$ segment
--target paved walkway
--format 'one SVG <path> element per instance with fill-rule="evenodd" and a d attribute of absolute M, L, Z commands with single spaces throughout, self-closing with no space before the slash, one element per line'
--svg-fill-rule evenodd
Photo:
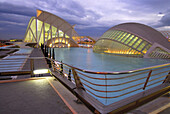
<path fill-rule="evenodd" d="M 168 94 L 165 95 L 160 97 L 152 101 L 141 106 L 127 114 L 170 114 L 170 98 Z"/>
<path fill-rule="evenodd" d="M 34 59 L 34 70 L 39 69 L 48 69 L 48 66 L 45 59 L 44 58 L 42 59 Z M 43 53 L 42 53 L 41 49 L 36 48 L 35 47 L 29 57 L 44 57 Z M 22 69 L 23 70 L 30 70 L 30 59 L 27 59 L 26 63 L 25 64 Z"/>
<path fill-rule="evenodd" d="M 45 79 L 42 79 L 26 81 L 17 82 L 3 83 L 0 84 L 0 91 L 1 89 L 0 96 L 0 114 L 16 113 L 25 114 L 36 114 L 41 113 L 48 114 L 66 113 L 72 113 L 59 96 L 50 85 L 47 79 L 43 78 Z"/>
<path fill-rule="evenodd" d="M 77 99 L 73 94 L 62 85 L 59 81 L 54 78 L 50 77 L 39 77 L 29 78 L 32 76 L 28 75 L 21 75 L 19 76 L 14 76 L 18 79 L 10 80 L 0 80 L 0 114 L 17 113 L 30 113 L 36 114 L 39 113 L 62 113 L 67 114 L 72 113 L 79 114 L 77 113 L 85 114 L 89 114 L 92 112 L 83 104 L 78 104 L 75 102 Z M 5 60 L 5 57 L 3 61 L 1 61 L 2 65 L 1 69 L 7 65 L 5 71 L 29 70 L 30 70 L 30 59 L 24 59 L 22 62 L 22 59 L 18 60 Z M 42 52 L 40 49 L 36 48 L 29 48 L 25 49 L 25 47 L 23 52 L 21 48 L 21 50 L 8 56 L 10 58 L 16 57 L 17 59 L 24 56 L 27 57 L 44 57 Z M 48 69 L 48 66 L 45 60 L 46 59 L 38 59 L 34 60 L 34 70 L 39 69 Z M 8 62 L 4 65 L 5 61 L 9 61 Z M 27 50 L 32 50 L 30 51 L 25 51 Z M 47 75 L 49 74 L 43 74 L 45 75 L 43 76 Z"/>
<path fill-rule="evenodd" d="M 52 77 L 41 77 L 39 78 L 33 78 L 17 80 L 5 81 L 0 81 L 0 91 L 1 89 L 0 96 L 0 114 L 19 113 L 30 114 L 37 114 L 41 113 L 46 114 L 57 114 L 59 113 L 64 114 L 68 114 L 72 113 L 77 114 L 81 113 L 82 114 L 89 114 L 92 112 L 83 104 L 78 104 L 74 101 L 78 99 L 70 92 L 58 81 Z"/>

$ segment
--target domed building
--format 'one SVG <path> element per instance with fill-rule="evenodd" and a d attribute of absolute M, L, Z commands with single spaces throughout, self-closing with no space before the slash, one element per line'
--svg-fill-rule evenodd
<path fill-rule="evenodd" d="M 170 58 L 170 43 L 161 33 L 154 29 L 150 27 L 143 24 L 135 23 L 124 23 L 113 27 L 108 30 L 98 39 L 93 48 L 93 51 L 99 53 L 107 53 L 116 55 L 129 56 L 137 57 L 152 58 Z"/>

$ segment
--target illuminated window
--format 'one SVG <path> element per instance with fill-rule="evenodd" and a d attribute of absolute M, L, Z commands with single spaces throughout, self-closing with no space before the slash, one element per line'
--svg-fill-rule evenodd
<path fill-rule="evenodd" d="M 113 34 L 115 33 L 115 31 L 111 31 L 110 36 L 109 34 L 108 38 L 112 38 L 110 37 L 114 35 Z"/>
<path fill-rule="evenodd" d="M 114 36 L 112 39 L 115 39 L 121 32 L 119 30 Z"/>
<path fill-rule="evenodd" d="M 119 31 L 114 31 L 110 36 L 109 38 L 112 39 L 112 37 Z"/>
<path fill-rule="evenodd" d="M 132 46 L 132 45 L 138 38 L 139 37 L 135 37 L 135 38 L 131 40 L 131 42 L 127 45 L 131 46 Z"/>
<path fill-rule="evenodd" d="M 57 35 L 56 36 L 57 28 L 53 26 L 52 27 L 52 38 L 56 37 Z"/>
<path fill-rule="evenodd" d="M 149 43 L 143 50 L 142 52 L 144 53 L 148 52 L 147 51 L 151 46 Z"/>
<path fill-rule="evenodd" d="M 142 39 L 138 39 L 138 40 L 133 46 L 135 49 L 142 41 Z"/>
<path fill-rule="evenodd" d="M 140 51 L 146 46 L 147 42 L 145 41 L 136 49 Z"/>
<path fill-rule="evenodd" d="M 127 34 L 123 39 L 121 42 L 123 43 L 131 34 Z"/>
<path fill-rule="evenodd" d="M 64 35 L 64 34 L 60 29 L 59 31 L 59 37 L 63 37 Z"/>
<path fill-rule="evenodd" d="M 118 36 L 114 39 L 117 40 L 121 37 L 120 36 L 123 36 L 121 35 L 125 32 L 121 32 L 119 35 L 119 36 Z"/>
<path fill-rule="evenodd" d="M 127 33 L 125 33 L 117 40 L 120 41 L 124 38 Z"/>
<path fill-rule="evenodd" d="M 132 35 L 126 40 L 125 44 L 127 44 L 133 39 L 134 35 Z"/>

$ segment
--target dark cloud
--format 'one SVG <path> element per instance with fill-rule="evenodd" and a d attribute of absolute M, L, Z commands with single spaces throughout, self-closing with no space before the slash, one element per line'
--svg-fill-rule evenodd
<path fill-rule="evenodd" d="M 170 12 L 166 14 L 161 18 L 160 22 L 162 23 L 162 26 L 170 26 Z"/>
<path fill-rule="evenodd" d="M 165 15 L 163 16 L 162 17 L 158 22 L 159 23 L 157 23 L 152 27 L 156 28 L 164 28 L 166 26 L 170 26 L 170 9 L 166 10 L 163 14 L 162 12 L 158 14 Z M 162 29 L 160 29 L 160 30 L 161 30 Z"/>
<path fill-rule="evenodd" d="M 5 40 L 10 39 L 15 39 L 15 38 L 19 39 L 23 39 L 24 35 L 25 35 L 25 31 L 26 31 L 25 27 L 21 26 L 18 26 L 10 24 L 4 24 L 6 23 L 2 24 L 1 22 L 0 27 L 3 27 L 1 28 L 0 29 L 0 39 L 7 39 Z"/>
<path fill-rule="evenodd" d="M 44 10 L 58 16 L 62 18 L 68 22 L 72 25 L 76 24 L 75 28 L 79 35 L 85 35 L 92 36 L 96 38 L 100 37 L 105 31 L 114 25 L 119 24 L 123 22 L 127 22 L 131 21 L 143 23 L 149 25 L 153 27 L 159 27 L 166 26 L 170 25 L 170 14 L 167 8 L 169 8 L 170 0 L 116 0 L 113 2 L 112 0 L 108 0 L 108 6 L 104 6 L 106 1 L 97 1 L 101 3 L 94 3 L 89 0 L 80 0 L 82 1 L 74 0 L 26 0 L 8 1 L 2 0 L 0 3 L 0 38 L 23 38 L 29 21 L 32 16 L 36 16 L 36 9 Z M 157 14 L 166 14 L 161 18 L 154 16 Z M 113 6 L 115 2 L 117 5 Z M 90 2 L 92 4 L 86 4 Z"/>
<path fill-rule="evenodd" d="M 0 18 L 1 16 L 0 21 L 0 39 L 9 39 L 14 38 L 23 39 L 29 20 L 31 17 L 37 15 L 34 13 L 36 13 L 34 9 L 34 12 L 32 8 L 30 8 L 22 6 L 15 5 L 7 3 L 0 3 Z"/>
<path fill-rule="evenodd" d="M 74 15 L 78 17 L 83 17 L 83 16 L 85 12 L 84 8 L 81 6 L 82 5 L 74 1 L 58 0 L 39 0 L 35 1 L 38 8 L 42 9 L 42 10 L 46 9 L 44 10 L 56 12 L 60 15 L 61 13 L 64 14 L 70 15 Z"/>
<path fill-rule="evenodd" d="M 128 8 L 130 9 L 134 9 L 138 10 L 139 9 L 143 11 L 147 10 L 148 11 L 161 11 L 169 7 L 170 1 L 170 0 L 120 0 L 120 1 L 128 4 Z M 131 7 L 129 7 L 130 4 Z"/>
<path fill-rule="evenodd" d="M 78 29 L 74 29 L 80 34 L 78 35 L 86 36 L 90 36 L 96 39 L 98 39 L 103 33 L 109 29 L 109 27 L 89 27 L 91 28 Z"/>
<path fill-rule="evenodd" d="M 35 13 L 36 8 L 31 8 L 23 6 L 15 5 L 7 3 L 0 3 L 0 13 L 13 14 L 21 15 L 28 16 L 36 16 L 36 11 Z"/>

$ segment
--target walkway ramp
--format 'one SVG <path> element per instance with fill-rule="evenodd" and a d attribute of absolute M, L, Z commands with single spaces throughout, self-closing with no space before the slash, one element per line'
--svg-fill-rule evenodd
<path fill-rule="evenodd" d="M 83 104 L 78 104 L 75 102 L 77 99 L 74 95 L 65 88 L 59 81 L 52 77 L 41 77 L 35 78 L 36 77 L 32 78 L 16 80 L 0 81 L 0 91 L 1 89 L 0 96 L 1 100 L 0 105 L 1 108 L 0 113 L 4 114 L 9 113 L 29 113 L 34 114 L 41 113 L 45 114 L 49 113 L 56 114 L 60 113 L 63 114 L 72 114 L 70 113 L 79 114 L 92 114 L 90 110 Z"/>

